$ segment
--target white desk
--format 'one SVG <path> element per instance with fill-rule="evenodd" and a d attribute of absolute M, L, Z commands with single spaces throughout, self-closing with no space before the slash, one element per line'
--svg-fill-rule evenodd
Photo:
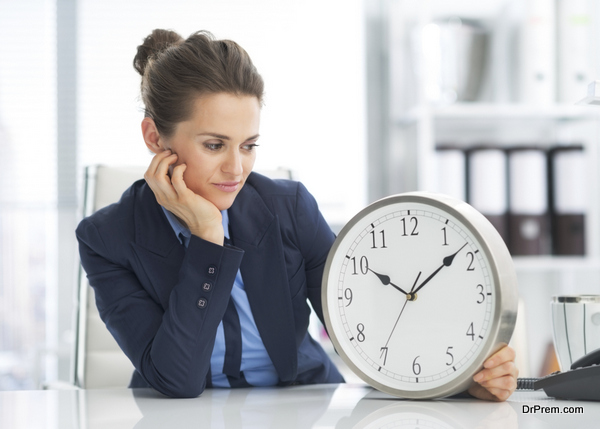
<path fill-rule="evenodd" d="M 284 429 L 303 428 L 463 428 L 508 428 L 597 428 L 600 421 L 600 403 L 564 401 L 547 398 L 543 392 L 517 392 L 506 403 L 495 403 L 473 400 L 413 401 L 397 400 L 361 384 L 343 384 L 339 385 L 317 385 L 282 388 L 208 389 L 200 397 L 192 399 L 169 399 L 149 389 L 48 390 L 0 392 L 0 429 L 22 428 L 31 429 L 96 429 L 215 428 L 280 428 Z M 536 405 L 560 407 L 571 406 L 583 407 L 584 414 L 528 414 L 523 412 L 523 406 L 532 407 Z"/>

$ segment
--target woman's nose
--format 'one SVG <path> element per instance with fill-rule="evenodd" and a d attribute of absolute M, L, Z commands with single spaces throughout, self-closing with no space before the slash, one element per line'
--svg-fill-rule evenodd
<path fill-rule="evenodd" d="M 243 172 L 242 160 L 240 153 L 236 150 L 228 152 L 226 159 L 223 164 L 223 171 L 233 175 L 240 176 Z"/>

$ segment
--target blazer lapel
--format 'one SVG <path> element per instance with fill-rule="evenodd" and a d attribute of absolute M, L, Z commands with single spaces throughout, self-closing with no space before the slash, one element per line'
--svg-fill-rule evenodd
<path fill-rule="evenodd" d="M 230 226 L 230 233 L 233 244 L 245 251 L 241 265 L 241 271 L 249 302 L 259 332 L 282 382 L 287 382 L 295 379 L 297 371 L 297 351 L 294 320 L 278 218 L 271 213 L 255 189 L 247 183 L 244 187 L 229 210 Z"/>
<path fill-rule="evenodd" d="M 151 285 L 155 292 L 156 296 L 165 308 L 171 291 L 177 282 L 179 270 L 186 251 L 175 235 L 152 191 L 145 183 L 138 193 L 134 211 L 135 227 L 135 241 L 132 246 L 136 254 L 142 270 L 146 275 L 145 281 L 140 278 L 145 285 Z"/>

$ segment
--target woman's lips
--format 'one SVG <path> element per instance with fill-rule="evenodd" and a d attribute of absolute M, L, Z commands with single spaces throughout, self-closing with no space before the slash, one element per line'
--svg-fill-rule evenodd
<path fill-rule="evenodd" d="M 215 186 L 220 190 L 224 192 L 234 192 L 238 190 L 240 183 L 241 182 L 223 182 L 219 183 L 215 183 L 214 186 Z"/>

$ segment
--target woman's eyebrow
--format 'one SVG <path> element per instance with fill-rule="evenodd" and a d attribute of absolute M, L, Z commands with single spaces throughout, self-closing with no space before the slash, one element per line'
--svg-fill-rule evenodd
<path fill-rule="evenodd" d="M 199 133 L 198 136 L 207 136 L 216 138 L 224 140 L 231 140 L 231 138 L 227 136 L 216 133 L 209 132 L 205 132 L 203 133 Z M 250 137 L 245 140 L 245 141 L 252 140 L 259 138 L 260 134 L 256 134 L 256 135 Z"/>
<path fill-rule="evenodd" d="M 224 140 L 229 140 L 231 139 L 227 136 L 216 133 L 208 132 L 204 132 L 206 133 L 199 133 L 198 136 L 207 136 L 216 138 Z"/>

